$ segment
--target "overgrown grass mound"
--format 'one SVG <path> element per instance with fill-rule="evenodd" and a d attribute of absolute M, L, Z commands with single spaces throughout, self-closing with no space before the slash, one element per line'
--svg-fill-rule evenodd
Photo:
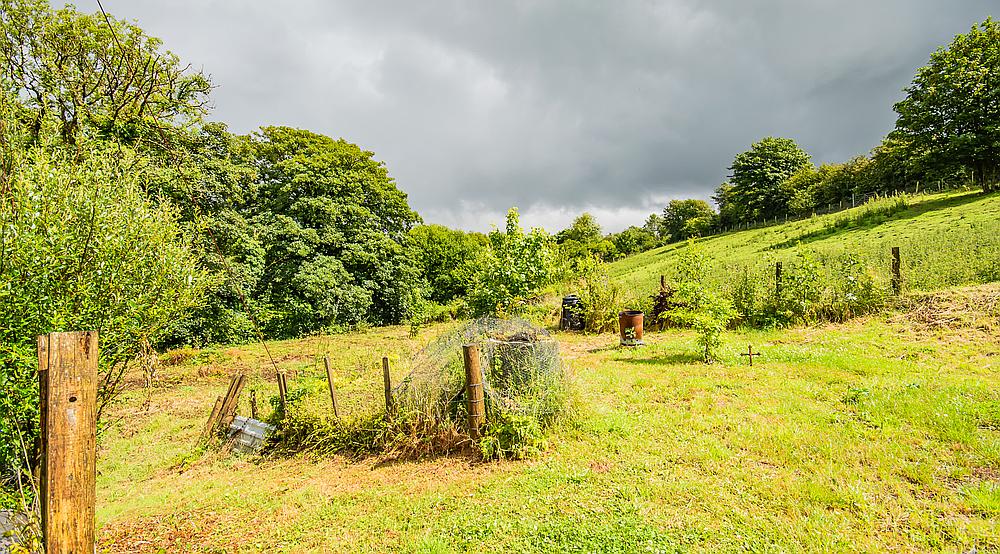
<path fill-rule="evenodd" d="M 546 449 L 545 430 L 566 407 L 569 392 L 567 378 L 560 360 L 558 344 L 546 331 L 521 320 L 480 318 L 444 333 L 416 355 L 411 362 L 412 371 L 392 390 L 393 405 L 391 411 L 374 401 L 367 409 L 341 418 L 334 417 L 328 407 L 328 393 L 319 381 L 304 384 L 290 393 L 284 414 L 277 405 L 271 421 L 278 426 L 274 446 L 277 452 L 311 451 L 330 454 L 341 453 L 360 456 L 378 454 L 394 457 L 416 457 L 462 451 L 478 454 L 485 458 L 524 458 Z M 469 344 L 478 345 L 485 396 L 486 418 L 477 440 L 469 434 L 465 368 L 462 347 Z"/>

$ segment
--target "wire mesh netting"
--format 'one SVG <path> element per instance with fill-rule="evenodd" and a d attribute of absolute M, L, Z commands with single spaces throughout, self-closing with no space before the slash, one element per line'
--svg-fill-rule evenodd
<path fill-rule="evenodd" d="M 528 415 L 545 424 L 559 409 L 564 379 L 557 341 L 545 330 L 519 319 L 480 318 L 442 335 L 417 354 L 413 361 L 413 370 L 394 390 L 399 408 L 432 417 L 438 421 L 450 420 L 462 423 L 466 414 L 465 372 L 462 351 L 463 344 L 476 344 L 479 349 L 486 401 L 486 419 L 488 423 L 502 414 Z"/>

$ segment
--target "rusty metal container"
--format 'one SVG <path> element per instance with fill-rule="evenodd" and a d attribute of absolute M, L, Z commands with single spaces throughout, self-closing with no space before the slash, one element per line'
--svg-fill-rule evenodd
<path fill-rule="evenodd" d="M 644 312 L 636 310 L 626 310 L 619 313 L 620 344 L 623 346 L 636 346 L 643 345 L 643 322 Z"/>

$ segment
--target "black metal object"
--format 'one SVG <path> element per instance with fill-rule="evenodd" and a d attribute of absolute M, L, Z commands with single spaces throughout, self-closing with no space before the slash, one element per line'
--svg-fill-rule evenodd
<path fill-rule="evenodd" d="M 562 303 L 562 313 L 559 328 L 562 330 L 584 330 L 584 320 L 582 316 L 583 305 L 581 299 L 576 295 L 568 295 L 563 298 Z"/>

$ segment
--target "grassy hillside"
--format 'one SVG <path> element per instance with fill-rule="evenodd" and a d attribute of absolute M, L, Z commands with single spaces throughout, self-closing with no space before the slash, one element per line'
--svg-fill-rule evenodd
<path fill-rule="evenodd" d="M 167 354 L 152 392 L 141 389 L 141 375 L 114 410 L 100 443 L 97 509 L 101 552 L 611 552 L 736 551 L 769 552 L 994 551 L 1000 547 L 1000 341 L 1000 284 L 924 297 L 912 296 L 907 311 L 806 328 L 727 333 L 720 363 L 701 364 L 689 331 L 648 332 L 644 349 L 621 349 L 614 335 L 557 334 L 578 391 L 576 414 L 552 430 L 550 450 L 530 461 L 482 463 L 460 456 L 409 461 L 300 456 L 262 459 L 207 451 L 194 446 L 213 402 L 235 371 L 247 372 L 262 404 L 274 393 L 273 372 L 261 345 Z M 436 326 L 413 339 L 399 326 L 346 335 L 269 343 L 294 392 L 324 374 L 317 357 L 330 352 L 347 412 L 366 402 L 381 402 L 380 356 L 389 355 L 398 379 L 412 353 L 444 327 Z M 738 353 L 749 343 L 765 354 L 750 368 Z M 245 394 L 239 412 L 249 411 Z"/>
<path fill-rule="evenodd" d="M 713 261 L 713 278 L 721 284 L 729 282 L 733 275 L 747 268 L 760 273 L 773 271 L 774 261 L 793 262 L 800 251 L 809 250 L 815 253 L 820 262 L 848 253 L 854 253 L 886 281 L 889 275 L 891 246 L 900 246 L 905 286 L 909 290 L 934 290 L 946 287 L 996 281 L 1000 279 L 1000 194 L 984 195 L 977 192 L 952 192 L 905 198 L 905 208 L 890 199 L 838 213 L 772 226 L 699 239 L 695 242 Z M 679 242 L 615 262 L 611 267 L 612 275 L 629 289 L 647 291 L 656 287 L 661 273 L 670 276 L 678 259 L 678 252 L 688 245 Z"/>

